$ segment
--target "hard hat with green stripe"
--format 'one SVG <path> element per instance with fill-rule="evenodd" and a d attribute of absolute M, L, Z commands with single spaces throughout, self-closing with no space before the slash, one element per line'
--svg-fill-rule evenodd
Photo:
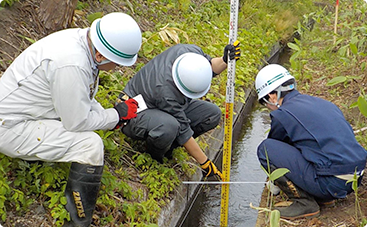
<path fill-rule="evenodd" d="M 276 90 L 279 87 L 285 82 L 289 80 L 294 78 L 289 72 L 289 71 L 282 66 L 277 64 L 269 64 L 261 69 L 256 76 L 255 85 L 258 96 L 258 100 L 262 99 L 264 97 L 271 92 Z"/>
<path fill-rule="evenodd" d="M 96 49 L 100 53 L 109 60 L 117 64 L 125 66 L 130 66 L 134 64 L 137 58 L 137 54 L 141 46 L 142 38 L 141 31 L 138 25 L 134 19 L 130 16 L 124 13 L 118 12 L 113 12 L 115 13 L 110 13 L 94 21 L 93 22 L 90 29 L 90 37 L 93 44 Z"/>
<path fill-rule="evenodd" d="M 212 76 L 212 70 L 211 65 L 207 58 L 202 55 L 194 53 L 186 53 L 179 56 L 175 61 L 172 68 L 172 74 L 174 82 L 176 86 L 180 91 L 184 95 L 189 98 L 195 99 L 203 96 L 207 93 L 210 88 Z"/>

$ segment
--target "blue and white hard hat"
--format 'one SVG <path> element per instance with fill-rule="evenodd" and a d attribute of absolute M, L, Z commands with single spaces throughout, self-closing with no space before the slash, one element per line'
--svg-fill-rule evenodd
<path fill-rule="evenodd" d="M 261 69 L 258 73 L 255 80 L 255 86 L 258 97 L 258 101 L 264 97 L 268 94 L 275 90 L 286 91 L 290 90 L 295 89 L 295 84 L 284 87 L 281 87 L 282 84 L 287 81 L 291 79 L 295 79 L 289 72 L 289 71 L 282 66 L 277 64 L 269 64 Z"/>

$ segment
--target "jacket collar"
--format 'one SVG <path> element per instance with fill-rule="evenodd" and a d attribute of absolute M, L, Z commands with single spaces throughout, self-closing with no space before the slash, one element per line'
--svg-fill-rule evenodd
<path fill-rule="evenodd" d="M 289 100 L 298 95 L 300 95 L 299 91 L 298 90 L 294 90 L 292 91 L 285 96 L 282 103 L 283 104 L 287 102 L 287 100 Z"/>

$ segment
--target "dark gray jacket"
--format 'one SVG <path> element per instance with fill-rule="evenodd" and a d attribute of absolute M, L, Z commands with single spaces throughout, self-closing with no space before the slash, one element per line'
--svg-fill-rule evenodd
<path fill-rule="evenodd" d="M 181 145 L 185 143 L 193 134 L 193 132 L 190 127 L 190 121 L 186 116 L 184 111 L 188 106 L 190 99 L 183 95 L 177 88 L 174 83 L 172 76 L 172 66 L 177 57 L 185 53 L 190 52 L 200 54 L 207 58 L 210 63 L 211 57 L 204 53 L 198 46 L 190 44 L 179 44 L 170 48 L 158 55 L 146 64 L 127 84 L 124 91 L 128 96 L 133 97 L 139 94 L 143 96 L 148 108 L 156 108 L 168 113 L 175 117 L 180 124 L 180 131 L 176 140 Z"/>

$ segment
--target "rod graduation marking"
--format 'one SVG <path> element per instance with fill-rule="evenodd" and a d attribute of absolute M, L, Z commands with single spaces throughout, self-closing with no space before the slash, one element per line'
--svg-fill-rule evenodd
<path fill-rule="evenodd" d="M 236 60 L 228 60 L 227 75 L 226 98 L 226 104 L 224 136 L 223 155 L 222 169 L 223 177 L 225 182 L 230 182 L 231 155 L 232 143 L 233 112 L 234 94 L 235 68 Z M 237 32 L 238 10 L 238 0 L 231 0 L 230 5 L 230 12 L 229 35 L 229 43 L 232 44 L 237 40 Z M 220 221 L 220 227 L 227 227 L 228 223 L 228 211 L 229 189 L 229 183 L 225 183 L 227 184 L 222 184 L 221 198 Z"/>

